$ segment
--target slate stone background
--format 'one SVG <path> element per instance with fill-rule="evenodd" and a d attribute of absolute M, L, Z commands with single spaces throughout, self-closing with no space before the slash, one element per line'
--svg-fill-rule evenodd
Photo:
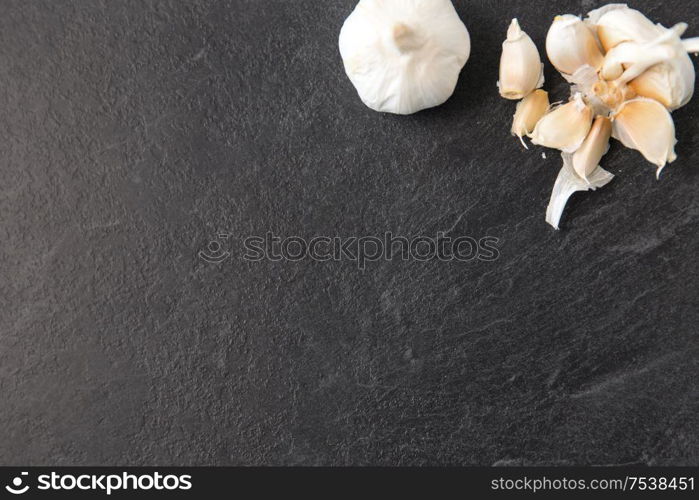
<path fill-rule="evenodd" d="M 544 212 L 561 161 L 555 152 L 524 148 L 508 134 L 514 103 L 500 99 L 495 85 L 501 44 L 510 19 L 516 16 L 541 48 L 553 15 L 585 12 L 601 4 L 591 1 L 455 1 L 472 35 L 473 51 L 453 98 L 442 107 L 405 118 L 378 114 L 364 107 L 344 74 L 336 44 L 339 31 L 355 0 L 101 1 L 1 0 L 0 27 L 0 463 L 57 465 L 350 464 L 699 464 L 698 270 L 699 98 L 675 113 L 679 158 L 656 182 L 653 167 L 616 142 L 602 164 L 618 177 L 602 191 L 574 196 L 559 233 L 544 223 Z M 271 231 L 283 237 L 403 235 L 497 236 L 501 255 L 497 262 L 373 262 L 362 272 L 354 262 L 247 262 L 242 259 L 242 239 Z M 688 36 L 699 36 L 699 18 L 693 1 L 635 1 L 631 3 L 661 23 L 689 22 Z M 197 257 L 221 231 L 233 236 L 219 242 L 230 257 L 217 265 Z M 547 63 L 547 88 L 562 99 L 568 88 Z"/>

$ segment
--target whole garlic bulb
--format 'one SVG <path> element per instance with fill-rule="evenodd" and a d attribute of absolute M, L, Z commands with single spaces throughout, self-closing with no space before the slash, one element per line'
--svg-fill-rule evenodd
<path fill-rule="evenodd" d="M 362 101 L 369 107 L 377 111 L 406 115 L 444 103 L 454 92 L 459 75 L 470 54 L 470 36 L 450 0 L 360 0 L 354 11 L 346 20 L 339 36 L 339 46 L 346 73 L 356 88 Z"/>

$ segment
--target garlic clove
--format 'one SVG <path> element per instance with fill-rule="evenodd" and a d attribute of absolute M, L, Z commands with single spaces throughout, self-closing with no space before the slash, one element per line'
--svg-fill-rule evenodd
<path fill-rule="evenodd" d="M 546 213 L 546 222 L 558 230 L 561 218 L 566 205 L 569 199 L 575 192 L 584 191 L 595 190 L 608 184 L 615 176 L 599 167 L 593 170 L 586 180 L 579 177 L 574 169 L 571 155 L 566 153 L 562 153 L 563 162 L 563 166 L 558 175 L 554 186 Z"/>
<path fill-rule="evenodd" d="M 546 48 L 549 59 L 559 72 L 572 75 L 582 66 L 587 65 L 597 70 L 602 64 L 604 58 L 593 33 L 588 26 L 579 17 L 571 15 L 556 16 L 548 32 L 546 42 Z"/>
<path fill-rule="evenodd" d="M 588 135 L 592 124 L 593 112 L 582 99 L 582 95 L 578 93 L 568 103 L 555 108 L 539 120 L 531 136 L 532 142 L 535 144 L 558 149 L 564 152 L 572 153 L 578 149 Z"/>
<path fill-rule="evenodd" d="M 675 135 L 675 128 L 673 120 L 667 109 L 661 104 L 651 99 L 643 98 L 637 98 L 624 103 L 612 117 L 613 125 L 612 135 L 627 147 L 638 151 L 650 162 L 658 166 L 657 175 L 659 176 L 663 167 L 677 158 L 674 148 L 677 142 Z"/>
<path fill-rule="evenodd" d="M 444 103 L 454 92 L 460 73 L 470 55 L 470 39 L 468 31 L 456 12 L 451 0 L 434 0 L 417 2 L 401 0 L 360 0 L 352 14 L 346 19 L 339 37 L 339 47 L 346 72 L 364 104 L 377 111 L 406 115 Z"/>
<path fill-rule="evenodd" d="M 696 76 L 694 66 L 688 54 L 684 53 L 667 62 L 653 66 L 629 83 L 629 87 L 638 95 L 656 100 L 665 106 L 668 110 L 673 111 L 687 104 L 692 98 L 694 93 Z"/>
<path fill-rule="evenodd" d="M 588 14 L 587 23 L 596 27 L 598 37 L 605 52 L 624 42 L 632 41 L 641 43 L 650 41 L 662 34 L 663 28 L 656 25 L 640 12 L 630 8 L 624 4 L 612 4 L 592 11 Z"/>
<path fill-rule="evenodd" d="M 513 19 L 507 33 L 507 39 L 503 42 L 498 87 L 503 98 L 515 100 L 524 98 L 534 90 L 541 87 L 544 83 L 543 64 L 536 46 L 529 36 L 520 28 L 517 19 Z"/>
<path fill-rule="evenodd" d="M 523 139 L 523 137 L 531 133 L 540 119 L 545 115 L 550 106 L 548 94 L 546 91 L 539 89 L 530 94 L 517 104 L 516 111 L 513 120 L 511 132 L 520 139 L 524 147 L 528 149 Z"/>
<path fill-rule="evenodd" d="M 572 156 L 572 164 L 575 171 L 579 177 L 585 180 L 598 168 L 600 160 L 608 152 L 612 129 L 612 124 L 610 120 L 603 116 L 597 116 L 587 137 L 581 146 Z"/>

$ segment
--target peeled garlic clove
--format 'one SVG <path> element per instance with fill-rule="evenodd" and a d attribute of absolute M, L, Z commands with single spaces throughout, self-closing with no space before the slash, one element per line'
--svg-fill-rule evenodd
<path fill-rule="evenodd" d="M 556 180 L 547 209 L 546 216 L 546 222 L 553 226 L 555 229 L 559 229 L 560 220 L 568 200 L 575 192 L 584 191 L 595 190 L 608 184 L 614 177 L 612 174 L 599 167 L 593 170 L 586 180 L 579 177 L 573 168 L 571 155 L 563 152 L 562 156 L 564 164 Z"/>
<path fill-rule="evenodd" d="M 581 146 L 572 156 L 572 164 L 575 171 L 579 177 L 585 180 L 598 168 L 600 160 L 608 152 L 612 129 L 612 124 L 610 120 L 603 116 L 597 116 L 587 137 Z"/>
<path fill-rule="evenodd" d="M 665 106 L 668 110 L 673 111 L 687 104 L 693 97 L 696 79 L 694 65 L 687 53 L 680 55 L 668 62 L 656 65 L 647 70 L 629 83 L 629 87 L 638 95 L 656 100 Z"/>
<path fill-rule="evenodd" d="M 662 33 L 663 29 L 656 25 L 640 12 L 630 8 L 624 4 L 612 4 L 592 11 L 588 14 L 587 23 L 596 27 L 598 37 L 605 52 L 624 42 L 632 41 L 641 43 L 651 41 Z"/>
<path fill-rule="evenodd" d="M 409 114 L 444 103 L 454 92 L 460 72 L 470 56 L 470 40 L 468 32 L 450 0 L 411 1 L 399 0 L 360 0 L 352 14 L 345 21 L 339 37 L 339 46 L 346 72 L 364 103 L 376 111 L 400 114 Z"/>
<path fill-rule="evenodd" d="M 548 110 L 550 105 L 547 91 L 539 89 L 530 94 L 517 104 L 516 111 L 513 119 L 512 134 L 518 137 L 524 146 L 527 147 L 522 138 L 531 133 L 540 119 L 545 115 Z"/>
<path fill-rule="evenodd" d="M 658 166 L 657 175 L 668 162 L 673 162 L 677 157 L 674 148 L 677 142 L 675 135 L 675 127 L 671 115 L 663 105 L 651 99 L 643 98 L 637 98 L 623 103 L 612 118 L 613 122 L 613 137 L 619 140 L 627 147 L 638 151 L 650 162 Z"/>
<path fill-rule="evenodd" d="M 572 75 L 581 67 L 587 65 L 597 70 L 602 65 L 603 55 L 591 30 L 579 17 L 571 15 L 556 16 L 548 32 L 546 43 L 546 48 L 549 59 L 559 72 Z"/>
<path fill-rule="evenodd" d="M 501 96 L 507 99 L 515 100 L 524 98 L 534 90 L 541 87 L 544 83 L 543 66 L 536 46 L 528 35 L 520 28 L 517 19 L 513 19 L 507 33 L 507 38 L 502 46 L 502 53 L 500 63 L 500 79 L 498 83 Z"/>
<path fill-rule="evenodd" d="M 589 133 L 592 123 L 593 115 L 592 111 L 583 100 L 581 94 L 576 94 L 570 102 L 556 108 L 539 120 L 531 136 L 532 143 L 557 149 L 566 152 L 571 153 L 578 149 Z"/>

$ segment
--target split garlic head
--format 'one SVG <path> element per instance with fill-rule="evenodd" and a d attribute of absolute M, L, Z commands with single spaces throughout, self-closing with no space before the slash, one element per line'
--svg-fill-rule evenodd
<path fill-rule="evenodd" d="M 346 72 L 365 105 L 377 111 L 406 115 L 444 103 L 454 92 L 459 75 L 470 54 L 470 36 L 450 0 L 360 0 L 354 11 L 347 19 L 340 33 L 339 46 Z"/>
<path fill-rule="evenodd" d="M 517 136 L 526 131 L 534 144 L 557 149 L 562 152 L 563 164 L 551 195 L 546 220 L 557 229 L 566 203 L 573 192 L 598 189 L 612 180 L 613 175 L 603 170 L 599 163 L 609 148 L 610 139 L 614 138 L 628 148 L 638 151 L 647 161 L 656 166 L 657 177 L 667 164 L 676 160 L 676 131 L 671 112 L 687 104 L 694 94 L 696 75 L 690 53 L 699 53 L 699 38 L 682 39 L 688 24 L 679 23 L 670 28 L 654 23 L 640 12 L 622 4 L 612 4 L 590 12 L 585 20 L 573 15 L 556 16 L 547 34 L 546 47 L 549 60 L 571 85 L 571 99 L 537 118 L 537 112 L 544 108 L 542 97 L 531 93 L 518 104 L 513 131 Z M 535 121 L 534 131 L 529 131 Z"/>
<path fill-rule="evenodd" d="M 680 23 L 671 28 L 666 28 L 647 19 L 642 13 L 623 4 L 613 4 L 591 12 L 586 21 L 591 28 L 596 31 L 599 39 L 606 52 L 601 77 L 607 80 L 616 80 L 627 85 L 638 95 L 656 100 L 665 106 L 668 110 L 673 111 L 687 104 L 693 97 L 696 77 L 694 66 L 688 54 L 697 51 L 699 47 L 694 46 L 697 39 L 682 40 L 681 36 L 687 28 L 686 23 Z"/>

